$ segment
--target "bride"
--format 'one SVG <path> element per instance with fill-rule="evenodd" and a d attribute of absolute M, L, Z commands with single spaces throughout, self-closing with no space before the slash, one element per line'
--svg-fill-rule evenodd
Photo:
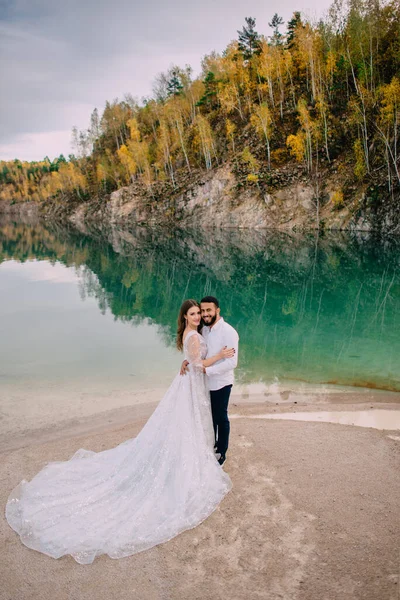
<path fill-rule="evenodd" d="M 218 463 L 214 453 L 214 437 L 209 394 L 206 388 L 204 369 L 222 358 L 232 357 L 233 349 L 223 349 L 215 356 L 205 359 L 207 351 L 206 343 L 198 331 L 200 320 L 200 306 L 195 300 L 186 300 L 181 307 L 178 319 L 177 345 L 192 366 L 185 376 L 177 375 L 152 415 L 137 437 L 124 442 L 114 448 L 97 453 L 80 448 L 68 461 L 48 463 L 30 482 L 23 480 L 12 492 L 6 505 L 6 519 L 26 546 L 55 558 L 70 554 L 79 564 L 90 564 L 99 555 L 106 554 L 115 559 L 131 555 L 165 542 L 185 530 L 195 527 L 210 515 L 231 488 L 231 480 Z"/>

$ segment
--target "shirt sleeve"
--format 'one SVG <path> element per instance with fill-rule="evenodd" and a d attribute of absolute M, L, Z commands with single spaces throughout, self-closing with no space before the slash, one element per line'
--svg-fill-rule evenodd
<path fill-rule="evenodd" d="M 235 355 L 231 358 L 222 359 L 213 365 L 205 369 L 207 376 L 214 375 L 220 375 L 232 370 L 237 367 L 238 357 L 238 347 L 239 337 L 236 331 L 233 329 L 228 332 L 224 335 L 225 340 L 224 341 L 228 348 L 235 348 Z"/>

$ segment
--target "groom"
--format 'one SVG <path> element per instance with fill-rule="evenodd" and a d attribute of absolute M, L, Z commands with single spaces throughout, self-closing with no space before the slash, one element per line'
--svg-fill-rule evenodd
<path fill-rule="evenodd" d="M 207 343 L 208 356 L 212 356 L 218 353 L 222 347 L 234 348 L 235 352 L 232 358 L 223 359 L 211 366 L 204 369 L 208 378 L 211 400 L 212 415 L 215 437 L 215 448 L 220 457 L 218 461 L 220 465 L 224 464 L 229 441 L 230 425 L 228 414 L 228 407 L 231 390 L 234 382 L 234 370 L 237 366 L 238 356 L 238 345 L 239 337 L 235 329 L 223 320 L 220 314 L 219 300 L 212 296 L 206 296 L 201 300 L 200 305 L 203 328 L 201 332 Z"/>

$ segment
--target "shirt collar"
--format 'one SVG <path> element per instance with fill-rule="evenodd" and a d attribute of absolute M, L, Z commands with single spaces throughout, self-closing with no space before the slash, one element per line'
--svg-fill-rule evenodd
<path fill-rule="evenodd" d="M 224 321 L 223 317 L 219 317 L 221 318 L 210 328 L 209 326 L 208 328 L 210 332 L 214 330 L 214 331 L 220 327 Z"/>

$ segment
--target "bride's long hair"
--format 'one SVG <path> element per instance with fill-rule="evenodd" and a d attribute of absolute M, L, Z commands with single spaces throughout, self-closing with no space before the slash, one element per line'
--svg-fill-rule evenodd
<path fill-rule="evenodd" d="M 179 351 L 183 351 L 183 335 L 186 325 L 185 317 L 189 309 L 194 306 L 200 307 L 199 303 L 196 300 L 190 299 L 184 301 L 180 308 L 179 315 L 178 314 L 177 333 L 176 345 Z"/>

